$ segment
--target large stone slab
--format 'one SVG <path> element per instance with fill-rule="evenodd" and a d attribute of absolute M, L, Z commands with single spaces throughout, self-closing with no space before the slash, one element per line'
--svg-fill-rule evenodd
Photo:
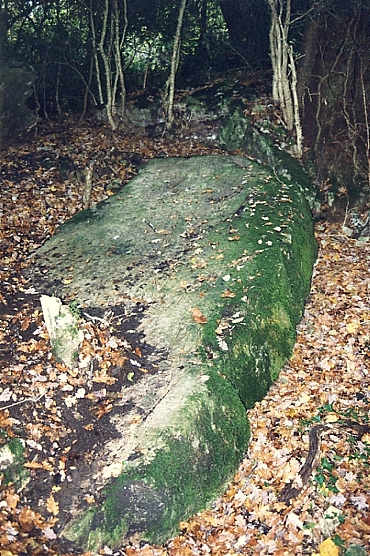
<path fill-rule="evenodd" d="M 69 482 L 64 482 L 55 496 L 60 505 L 59 535 L 73 548 L 96 550 L 104 544 L 114 548 L 129 539 L 142 538 L 161 543 L 174 532 L 180 520 L 206 506 L 218 495 L 236 468 L 248 444 L 249 430 L 245 410 L 263 397 L 291 352 L 295 339 L 295 326 L 301 316 L 316 253 L 311 214 L 306 198 L 307 188 L 292 180 L 287 172 L 278 174 L 269 168 L 242 156 L 213 156 L 151 160 L 122 191 L 91 210 L 79 213 L 37 252 L 32 274 L 39 291 L 65 298 L 74 297 L 86 307 L 122 305 L 129 311 L 140 304 L 141 321 L 138 329 L 152 349 L 151 355 L 159 363 L 156 375 L 145 375 L 137 384 L 122 389 L 110 419 L 116 433 L 95 449 L 86 462 L 79 462 Z M 92 504 L 87 501 L 92 492 L 96 501 Z"/>

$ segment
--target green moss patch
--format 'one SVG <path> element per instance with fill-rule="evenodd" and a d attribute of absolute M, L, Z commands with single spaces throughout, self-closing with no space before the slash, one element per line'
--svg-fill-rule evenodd
<path fill-rule="evenodd" d="M 7 439 L 7 434 L 0 431 L 0 437 L 6 442 L 0 446 L 0 473 L 2 477 L 0 484 L 5 485 L 13 484 L 17 490 L 21 490 L 29 480 L 29 472 L 24 467 L 25 458 L 24 457 L 24 444 L 20 438 L 13 438 Z"/>
<path fill-rule="evenodd" d="M 96 509 L 91 509 L 64 531 L 65 537 L 94 551 L 102 544 L 117 547 L 123 537 L 133 539 L 139 536 L 153 542 L 162 542 L 175 532 L 180 521 L 208 505 L 220 493 L 220 485 L 225 485 L 235 470 L 248 444 L 249 438 L 249 428 L 244 409 L 234 390 L 225 378 L 210 370 L 204 375 L 197 390 L 189 396 L 185 404 L 176 414 L 176 426 L 167 426 L 162 429 L 158 443 L 141 444 L 142 452 L 134 460 L 123 462 L 123 472 L 109 484 L 102 495 L 102 503 Z"/>

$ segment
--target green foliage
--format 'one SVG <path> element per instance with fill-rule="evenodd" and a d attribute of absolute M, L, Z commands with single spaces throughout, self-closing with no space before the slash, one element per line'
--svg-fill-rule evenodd
<path fill-rule="evenodd" d="M 78 302 L 76 301 L 72 301 L 69 305 L 69 309 L 71 313 L 76 319 L 80 318 L 81 315 Z"/>
<path fill-rule="evenodd" d="M 321 491 L 325 492 L 327 490 L 335 494 L 339 492 L 337 486 L 336 488 L 336 483 L 339 478 L 332 474 L 335 469 L 335 465 L 330 462 L 325 456 L 321 460 L 319 465 L 316 469 L 316 474 L 314 480 L 319 486 Z"/>
<path fill-rule="evenodd" d="M 177 24 L 178 8 L 177 2 L 166 6 L 160 0 L 153 2 L 130 2 L 128 8 L 129 29 L 125 47 L 125 56 L 130 62 L 126 72 L 129 88 L 143 88 L 143 78 L 148 71 L 148 81 L 146 85 L 150 87 L 162 87 L 168 75 L 172 49 L 172 44 Z M 185 14 L 181 44 L 181 56 L 180 61 L 179 84 L 185 87 L 189 85 L 189 78 L 195 81 L 199 77 L 206 79 L 209 71 L 215 71 L 219 69 L 220 59 L 225 60 L 225 44 L 227 40 L 227 31 L 221 11 L 217 2 L 213 0 L 206 2 L 207 8 L 204 15 L 202 9 L 204 1 L 189 0 Z"/>
<path fill-rule="evenodd" d="M 355 452 L 350 454 L 349 459 L 350 460 L 355 460 L 359 461 L 368 468 L 370 465 L 370 444 L 366 443 L 362 443 L 364 444 L 361 452 L 359 452 L 355 451 Z"/>
<path fill-rule="evenodd" d="M 69 108 L 72 97 L 77 98 L 83 95 L 83 84 L 80 77 L 85 73 L 86 77 L 89 66 L 88 36 L 89 32 L 88 21 L 88 14 L 79 3 L 71 0 L 62 0 L 61 2 L 41 3 L 33 7 L 31 14 L 26 18 L 18 17 L 8 33 L 8 41 L 13 50 L 34 68 L 39 76 L 36 92 L 39 102 L 44 99 L 42 115 L 61 109 L 65 110 Z"/>
<path fill-rule="evenodd" d="M 82 110 L 86 89 L 92 106 L 105 101 L 107 81 L 116 79 L 118 70 L 114 61 L 112 40 L 114 23 L 112 3 L 108 3 L 92 0 L 91 4 L 72 0 L 54 1 L 49 2 L 23 3 L 11 3 L 5 8 L 11 24 L 7 34 L 7 45 L 24 61 L 28 63 L 37 71 L 39 78 L 35 91 L 34 109 L 38 108 L 41 115 L 47 117 L 57 112 Z M 168 76 L 173 42 L 178 16 L 178 4 L 164 0 L 127 0 L 127 28 L 124 32 L 123 2 L 119 2 L 121 53 L 128 91 L 154 87 L 157 91 L 163 87 Z M 226 64 L 230 67 L 228 32 L 218 0 L 188 0 L 182 33 L 179 75 L 179 85 L 189 87 L 189 79 L 194 83 L 207 81 L 213 72 L 222 71 Z M 106 44 L 112 66 L 112 74 L 107 76 L 101 56 L 100 40 L 104 25 L 105 11 L 108 4 Z M 99 68 L 103 96 L 102 100 L 98 84 L 98 73 Z M 119 102 L 119 90 L 115 101 Z M 100 59 L 96 68 L 96 58 Z"/>
<path fill-rule="evenodd" d="M 340 538 L 338 534 L 335 534 L 332 539 L 335 545 L 343 549 L 345 545 L 344 541 Z M 337 515 L 338 520 L 342 523 L 344 522 L 343 518 L 344 517 L 339 514 L 340 515 Z"/>
<path fill-rule="evenodd" d="M 25 460 L 24 455 L 24 444 L 22 440 L 18 438 L 12 438 L 8 439 L 6 433 L 0 429 L 0 438 L 8 440 L 4 445 L 0 446 L 0 471 L 3 475 L 2 480 L 2 485 L 14 484 L 17 489 L 22 489 L 29 480 L 29 472 L 23 465 Z"/>
<path fill-rule="evenodd" d="M 369 416 L 366 410 L 367 405 L 368 407 L 369 401 L 365 398 L 362 399 L 363 405 L 362 407 L 351 407 L 338 411 L 335 408 L 333 404 L 327 403 L 322 405 L 317 408 L 317 413 L 309 419 L 301 419 L 301 430 L 307 428 L 308 426 L 323 422 L 324 418 L 329 414 L 336 414 L 339 420 L 343 419 L 347 419 L 352 420 L 356 422 L 365 424 L 369 423 Z"/>
<path fill-rule="evenodd" d="M 325 423 L 325 418 L 328 414 L 335 415 L 337 419 L 336 423 L 345 425 L 347 420 L 351 420 L 356 423 L 368 423 L 368 414 L 366 410 L 366 403 L 363 407 L 349 408 L 340 411 L 336 411 L 333 405 L 328 403 L 319 407 L 316 415 L 309 419 L 305 420 L 301 420 L 301 430 L 305 430 L 320 423 Z M 322 494 L 326 496 L 332 493 L 336 494 L 339 492 L 336 485 L 338 478 L 335 471 L 337 462 L 343 460 L 342 456 L 335 454 L 330 460 L 326 457 L 321 458 L 320 463 L 316 469 L 316 474 L 313 480 L 318 486 Z M 348 459 L 349 461 L 354 460 L 359 461 L 364 467 L 369 467 L 370 455 L 370 444 L 366 442 L 362 442 L 360 451 L 357 442 L 357 438 L 350 434 L 347 437 L 347 442 L 352 445 Z"/>
<path fill-rule="evenodd" d="M 362 547 L 357 544 L 351 544 L 346 551 L 345 550 L 344 556 L 368 556 L 368 553 L 365 548 Z"/>

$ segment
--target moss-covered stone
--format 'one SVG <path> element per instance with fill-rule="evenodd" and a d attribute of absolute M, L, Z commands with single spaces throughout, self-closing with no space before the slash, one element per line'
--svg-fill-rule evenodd
<path fill-rule="evenodd" d="M 223 146 L 232 151 L 238 149 L 257 159 L 262 163 L 271 167 L 277 177 L 282 176 L 284 182 L 285 175 L 289 177 L 294 181 L 297 186 L 302 188 L 311 208 L 315 206 L 318 193 L 314 185 L 301 165 L 291 157 L 288 153 L 274 145 L 268 136 L 258 131 L 249 121 L 244 115 L 242 109 L 236 106 L 231 112 L 229 116 L 225 118 L 220 128 L 219 141 Z"/>
<path fill-rule="evenodd" d="M 85 476 L 80 472 L 54 496 L 60 504 L 59 536 L 69 540 L 73 548 L 96 550 L 103 545 L 117 548 L 124 540 L 141 538 L 160 543 L 173 533 L 181 520 L 209 504 L 220 492 L 235 470 L 248 444 L 249 430 L 245 410 L 263 397 L 291 353 L 295 338 L 295 327 L 301 316 L 316 253 L 312 219 L 306 196 L 306 186 L 301 184 L 293 171 L 278 171 L 241 156 L 209 156 L 187 159 L 152 160 L 124 190 L 95 208 L 87 220 L 71 222 L 39 250 L 34 276 L 38 281 L 37 287 L 62 297 L 73 291 L 78 302 L 99 305 L 126 304 L 145 303 L 140 329 L 147 343 L 162 356 L 159 375 L 152 379 L 148 374 L 136 385 L 124 390 L 111 421 L 117 431 L 117 437 L 102 444 Z M 142 421 L 135 427 L 123 408 L 136 407 Z M 96 502 L 90 507 L 85 500 L 93 491 Z M 68 276 L 68 285 L 60 281 L 61 277 Z M 203 324 L 197 321 L 197 314 L 202 316 Z"/>
<path fill-rule="evenodd" d="M 220 485 L 225 485 L 241 459 L 249 440 L 249 427 L 244 408 L 228 381 L 217 373 L 208 371 L 205 383 L 190 395 L 186 403 L 176 415 L 176 422 L 162 430 L 157 442 L 160 449 L 152 445 L 148 450 L 150 454 L 143 454 L 131 461 L 124 462 L 123 471 L 104 491 L 101 505 L 87 511 L 81 519 L 75 521 L 64 533 L 65 537 L 95 551 L 100 545 L 118 546 L 123 538 L 133 539 L 139 536 L 151 542 L 163 542 L 175 531 L 180 521 L 208 505 L 220 493 Z"/>
<path fill-rule="evenodd" d="M 5 148 L 10 142 L 18 137 L 19 133 L 35 125 L 38 119 L 36 112 L 31 110 L 26 104 L 27 99 L 31 97 L 33 93 L 33 85 L 37 79 L 37 72 L 30 67 L 26 67 L 23 63 L 16 59 L 9 52 L 5 53 L 1 53 L 0 62 L 0 149 Z"/>
<path fill-rule="evenodd" d="M 24 466 L 25 459 L 24 456 L 24 442 L 19 438 L 8 438 L 5 432 L 0 430 L 0 437 L 5 443 L 0 446 L 0 473 L 2 477 L 0 484 L 6 485 L 13 484 L 17 490 L 21 490 L 29 480 L 29 473 Z"/>

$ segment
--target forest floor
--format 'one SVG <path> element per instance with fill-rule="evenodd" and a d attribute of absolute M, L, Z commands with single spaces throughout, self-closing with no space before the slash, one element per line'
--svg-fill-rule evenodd
<path fill-rule="evenodd" d="M 106 548 L 100 553 L 130 556 L 213 556 L 245 554 L 278 555 L 362 556 L 370 546 L 370 435 L 365 431 L 370 419 L 370 355 L 369 278 L 370 244 L 348 238 L 342 232 L 340 223 L 322 222 L 316 225 L 319 254 L 303 319 L 298 328 L 297 340 L 293 355 L 266 397 L 248 412 L 252 434 L 249 448 L 234 479 L 211 509 L 202 512 L 180 525 L 181 533 L 163 546 L 132 545 L 115 552 Z M 0 427 L 11 435 L 24 437 L 28 470 L 33 474 L 43 473 L 63 481 L 76 454 L 76 445 L 65 440 L 60 406 L 73 405 L 85 392 L 77 376 L 53 361 L 37 293 L 30 289 L 26 275 L 34 251 L 67 219 L 82 208 L 83 186 L 79 180 L 80 169 L 94 161 L 93 203 L 111 194 L 109 186 L 114 180 L 118 187 L 134 177 L 138 159 L 159 156 L 191 156 L 220 151 L 189 139 L 172 140 L 135 135 L 113 134 L 103 126 L 67 120 L 43 125 L 38 134 L 0 154 L 1 201 L 0 206 Z M 31 507 L 30 499 L 10 487 L 0 487 L 0 556 L 59 554 L 54 527 L 58 519 L 58 507 L 52 494 L 59 481 L 55 480 L 44 498 L 44 508 Z M 109 370 L 122 355 L 123 339 L 107 333 L 95 322 L 84 323 L 89 341 L 82 346 L 85 351 L 93 350 L 104 369 Z M 313 473 L 304 485 L 299 482 L 299 471 L 309 451 L 309 431 L 322 424 Z M 92 427 L 109 412 L 114 402 L 101 389 L 101 397 L 87 413 L 92 420 L 84 426 Z M 291 481 L 297 489 L 290 503 L 283 502 L 278 496 Z M 126 343 L 125 348 L 140 358 L 140 350 Z M 347 422 L 360 424 L 358 428 L 344 426 Z M 57 452 L 63 438 L 64 452 Z"/>

